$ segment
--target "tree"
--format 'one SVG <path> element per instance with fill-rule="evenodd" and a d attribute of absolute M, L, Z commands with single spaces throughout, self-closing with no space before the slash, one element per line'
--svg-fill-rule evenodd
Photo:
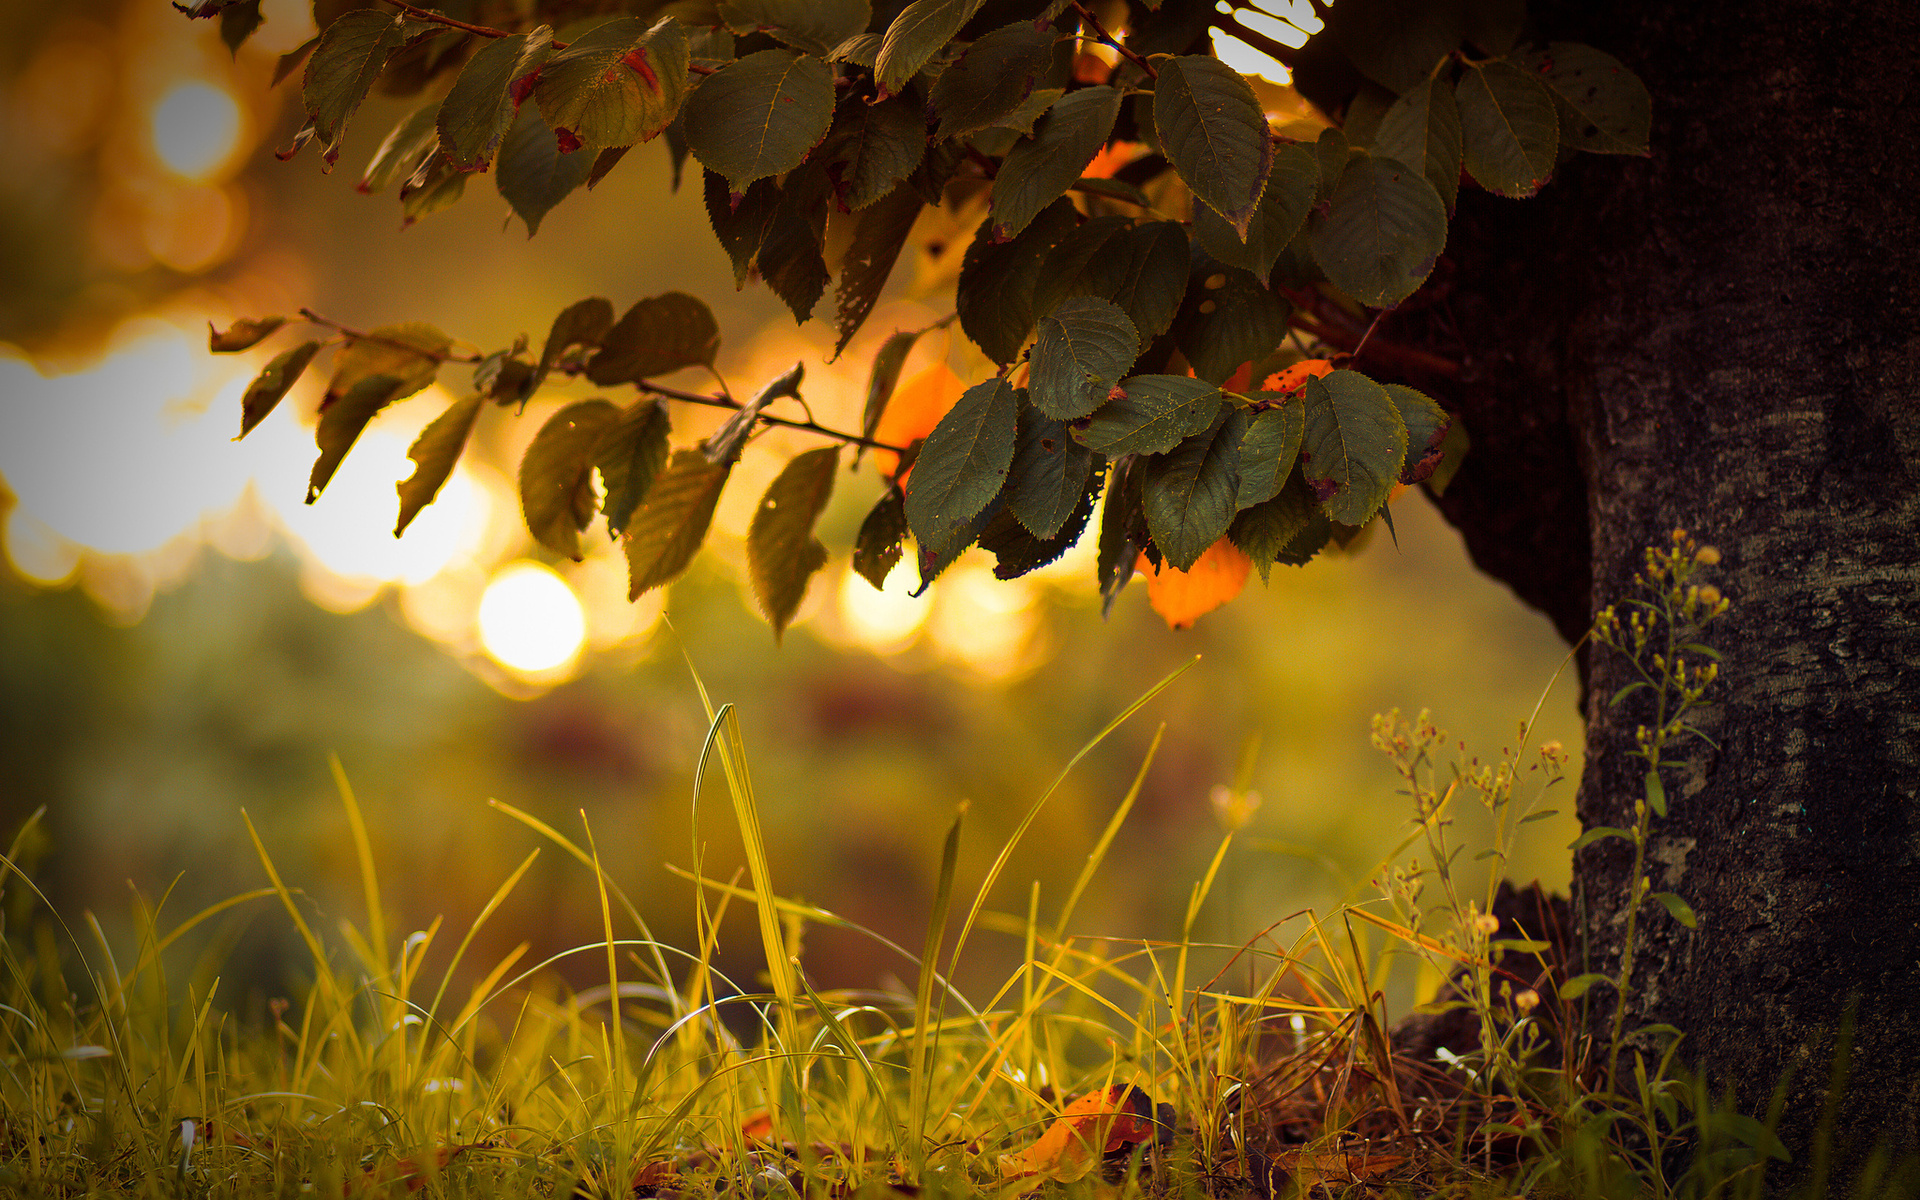
<path fill-rule="evenodd" d="M 1628 764 L 1646 715 L 1618 656 L 1583 650 L 1590 751 L 1580 810 L 1589 827 L 1630 825 L 1635 799 L 1674 798 L 1652 848 L 1658 886 L 1686 895 L 1698 926 L 1654 919 L 1627 995 L 1629 1021 L 1683 1028 L 1687 1058 L 1753 1111 L 1789 1072 L 1783 1128 L 1804 1169 L 1824 1107 L 1860 1153 L 1877 1136 L 1911 1151 L 1920 1122 L 1920 839 L 1916 836 L 1915 499 L 1920 252 L 1909 200 L 1920 180 L 1910 116 L 1919 16 L 1891 0 L 1784 14 L 1716 2 L 1597 13 L 1559 2 L 1529 16 L 1501 0 L 1342 0 L 1297 51 L 1207 3 L 1130 4 L 724 0 L 709 24 L 634 18 L 499 28 L 518 8 L 472 2 L 449 16 L 390 2 L 316 4 L 322 33 L 281 67 L 302 72 L 307 128 L 327 164 L 368 86 L 431 88 L 375 155 L 362 187 L 398 187 L 409 220 L 450 203 L 485 168 L 532 232 L 552 206 L 652 138 L 699 164 L 710 217 L 742 280 L 756 273 L 804 321 L 830 283 L 826 229 L 851 227 L 832 306 L 841 349 L 866 318 L 925 204 L 978 207 L 953 319 L 1003 369 L 939 412 L 888 416 L 901 365 L 920 330 L 894 334 L 876 356 L 863 428 L 837 432 L 771 407 L 803 393 L 799 368 L 744 400 L 660 386 L 653 377 L 713 361 L 719 334 L 698 299 L 668 292 L 625 311 L 591 298 L 559 314 L 536 358 L 524 342 L 474 359 L 474 386 L 415 445 L 399 525 L 433 497 L 487 403 L 520 405 L 555 371 L 639 390 L 636 402 L 584 401 L 549 419 L 521 465 L 522 497 L 534 535 L 566 555 L 596 515 L 626 543 L 635 592 L 670 581 L 692 559 L 739 446 L 763 422 L 812 429 L 831 444 L 797 457 L 770 489 L 749 540 L 755 588 L 777 634 L 826 555 L 811 533 L 848 444 L 882 458 L 887 480 L 853 553 L 876 586 L 913 541 L 924 581 L 977 541 L 1013 576 L 1058 557 L 1100 511 L 1100 582 L 1110 600 L 1135 570 L 1228 597 L 1250 568 L 1300 562 L 1379 518 L 1399 486 L 1422 484 L 1464 533 L 1475 559 L 1576 641 L 1676 525 L 1723 548 L 1726 589 L 1740 601 L 1722 639 L 1728 665 L 1696 750 L 1646 776 Z M 243 429 L 276 405 L 325 343 L 339 344 L 317 431 L 316 497 L 366 421 L 455 359 L 448 336 L 424 324 L 361 332 L 311 315 L 334 331 L 282 353 L 247 393 Z M 1252 85 L 1207 51 L 1217 24 L 1286 62 L 1300 92 L 1337 121 L 1310 140 L 1277 136 Z M 1588 968 L 1617 968 L 1633 859 L 1603 838 L 1575 858 Z M 666 399 L 738 410 L 700 447 L 670 451 Z M 258 3 L 200 0 L 234 41 L 257 25 Z M 215 333 L 215 350 L 247 349 L 280 326 L 276 317 Z M 1148 148 L 1115 172 L 1094 165 L 1134 141 Z"/>

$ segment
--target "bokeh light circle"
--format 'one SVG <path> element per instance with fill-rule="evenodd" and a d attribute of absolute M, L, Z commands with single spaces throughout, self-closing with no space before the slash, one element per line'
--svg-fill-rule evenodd
<path fill-rule="evenodd" d="M 478 613 L 479 638 L 486 653 L 507 669 L 534 676 L 556 671 L 572 663 L 582 649 L 587 633 L 585 610 L 572 588 L 551 569 L 533 561 L 521 560 L 503 566 L 492 577 L 481 598 Z"/>
<path fill-rule="evenodd" d="M 208 180 L 230 159 L 239 142 L 241 130 L 241 110 L 236 99 L 227 89 L 199 80 L 177 83 L 162 96 L 152 111 L 151 132 L 154 153 L 167 168 L 186 179 Z"/>

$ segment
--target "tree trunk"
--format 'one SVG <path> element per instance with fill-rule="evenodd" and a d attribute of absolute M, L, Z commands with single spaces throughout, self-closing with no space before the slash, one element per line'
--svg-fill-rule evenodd
<path fill-rule="evenodd" d="M 1659 1020 L 1686 1031 L 1682 1056 L 1755 1113 L 1788 1081 L 1782 1131 L 1801 1175 L 1820 1172 L 1815 1133 L 1824 1120 L 1840 1133 L 1836 1165 L 1856 1162 L 1876 1137 L 1911 1152 L 1920 1138 L 1920 500 L 1920 119 L 1920 7 L 1898 0 L 1778 5 L 1669 0 L 1630 12 L 1543 12 L 1545 30 L 1606 48 L 1643 76 L 1655 99 L 1652 158 L 1572 161 L 1539 199 L 1515 203 L 1465 191 L 1450 253 L 1459 265 L 1451 298 L 1381 328 L 1464 359 L 1463 377 L 1435 389 L 1462 413 L 1475 447 L 1441 503 L 1479 562 L 1577 638 L 1596 608 L 1628 594 L 1644 548 L 1683 528 L 1725 554 L 1714 579 L 1735 604 L 1712 638 L 1727 661 L 1701 724 L 1716 745 L 1693 742 L 1665 774 L 1671 817 L 1656 822 L 1648 869 L 1656 889 L 1680 892 L 1700 916 L 1690 932 L 1653 905 L 1643 912 L 1629 1026 Z M 1627 679 L 1626 664 L 1600 649 L 1587 655 L 1588 766 L 1578 804 L 1585 824 L 1630 825 L 1642 769 L 1627 758 L 1646 712 L 1608 700 Z M 1580 853 L 1574 869 L 1594 971 L 1617 970 L 1631 850 L 1607 841 Z M 1853 1014 L 1844 1088 L 1831 1087 L 1842 1019 Z"/>

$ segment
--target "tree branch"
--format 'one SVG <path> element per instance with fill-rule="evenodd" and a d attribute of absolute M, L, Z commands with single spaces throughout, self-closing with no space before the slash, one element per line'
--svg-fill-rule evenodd
<path fill-rule="evenodd" d="M 1141 70 L 1151 79 L 1157 80 L 1157 73 L 1154 67 L 1143 58 L 1109 34 L 1091 10 L 1078 0 L 1071 5 L 1093 31 L 1096 40 L 1112 48 Z"/>
<path fill-rule="evenodd" d="M 482 355 L 455 355 L 448 352 L 435 353 L 413 344 L 351 327 L 303 307 L 299 311 L 301 317 L 310 322 L 331 328 L 350 340 L 366 341 L 388 346 L 442 362 L 456 362 L 476 364 L 484 360 Z"/>
<path fill-rule="evenodd" d="M 812 420 L 798 421 L 761 412 L 758 419 L 767 423 L 809 432 L 851 444 L 902 454 L 907 453 L 905 447 L 826 427 Z M 644 380 L 636 381 L 636 387 L 642 391 L 683 402 L 738 411 L 745 407 L 743 403 L 726 396 L 715 396 L 675 389 Z"/>

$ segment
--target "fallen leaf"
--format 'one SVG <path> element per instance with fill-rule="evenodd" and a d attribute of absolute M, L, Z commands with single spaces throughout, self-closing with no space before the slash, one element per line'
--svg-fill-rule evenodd
<path fill-rule="evenodd" d="M 1037 1176 L 1068 1182 L 1084 1177 L 1103 1153 L 1154 1140 L 1153 1106 L 1145 1093 L 1129 1085 L 1115 1085 L 1087 1094 L 1068 1104 L 1040 1137 L 1018 1153 L 1002 1155 L 997 1162 L 1002 1177 L 1009 1180 Z"/>

